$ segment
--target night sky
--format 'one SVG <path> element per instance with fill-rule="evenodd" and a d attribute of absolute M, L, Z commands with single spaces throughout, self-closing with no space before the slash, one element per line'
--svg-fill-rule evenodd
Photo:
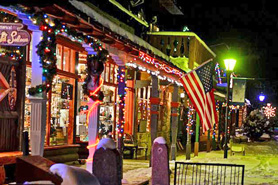
<path fill-rule="evenodd" d="M 202 1 L 198 0 L 190 1 L 179 0 L 177 2 L 180 6 L 185 16 L 173 16 L 171 21 L 164 21 L 168 14 L 164 14 L 159 15 L 161 24 L 165 25 L 164 30 L 182 30 L 183 26 L 188 26 L 190 30 L 199 35 L 218 56 L 217 60 L 221 61 L 227 54 L 228 50 L 225 44 L 230 47 L 229 53 L 233 55 L 237 59 L 237 63 L 235 71 L 240 75 L 246 77 L 266 78 L 269 80 L 278 80 L 278 75 L 274 73 L 278 70 L 278 29 L 277 8 L 274 1 L 259 0 L 244 2 L 238 0 L 217 2 L 213 1 Z"/>

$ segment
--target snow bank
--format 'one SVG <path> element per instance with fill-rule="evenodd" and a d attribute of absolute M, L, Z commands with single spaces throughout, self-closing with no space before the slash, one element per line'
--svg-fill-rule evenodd
<path fill-rule="evenodd" d="M 94 185 L 100 185 L 99 181 L 98 180 L 94 175 L 90 173 L 86 170 L 78 167 L 70 166 L 69 166 L 65 164 L 60 164 L 58 163 L 51 166 L 50 169 L 51 172 L 58 175 L 59 176 L 63 179 L 63 181 L 61 185 L 89 185 L 87 184 Z"/>
<path fill-rule="evenodd" d="M 154 141 L 153 143 L 157 143 L 156 142 L 160 144 L 166 144 L 166 140 L 162 137 L 157 137 Z"/>
<path fill-rule="evenodd" d="M 109 138 L 104 138 L 102 139 L 101 139 L 97 147 L 97 149 L 102 148 L 106 150 L 107 149 L 116 149 L 116 145 L 113 139 Z"/>

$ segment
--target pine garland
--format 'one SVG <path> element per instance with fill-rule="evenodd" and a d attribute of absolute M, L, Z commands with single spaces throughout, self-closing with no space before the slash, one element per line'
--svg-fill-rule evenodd
<path fill-rule="evenodd" d="M 52 19 L 48 17 L 48 15 L 43 13 L 43 12 L 31 14 L 35 10 L 29 10 L 21 9 L 19 10 L 29 15 L 29 17 L 33 22 L 34 24 L 39 26 L 43 33 L 42 35 L 42 39 L 37 46 L 37 53 L 40 57 L 40 63 L 42 64 L 43 72 L 43 84 L 38 85 L 29 89 L 28 93 L 33 96 L 44 92 L 46 93 L 51 90 L 52 82 L 54 77 L 57 73 L 57 69 L 56 62 L 57 61 L 56 54 L 56 35 L 60 33 L 60 34 L 64 34 L 74 40 L 79 42 L 83 42 L 91 46 L 97 54 L 92 57 L 88 58 L 88 67 L 87 72 L 88 74 L 84 84 L 84 93 L 89 95 L 87 88 L 88 83 L 91 77 L 89 74 L 97 75 L 99 78 L 103 70 L 103 64 L 107 59 L 108 51 L 103 48 L 100 42 L 89 35 L 85 35 L 70 28 L 65 24 L 61 23 L 58 19 Z M 103 94 L 100 90 L 97 97 L 89 97 L 95 100 L 97 99 L 102 100 L 103 98 Z M 94 66 L 94 68 L 91 67 Z"/>

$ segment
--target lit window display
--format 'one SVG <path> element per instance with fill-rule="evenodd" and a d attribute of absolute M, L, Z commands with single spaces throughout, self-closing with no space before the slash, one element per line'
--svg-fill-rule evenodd
<path fill-rule="evenodd" d="M 108 62 L 105 65 L 105 69 L 102 75 L 102 79 L 104 79 L 104 84 L 101 89 L 104 94 L 104 99 L 100 106 L 99 129 L 99 138 L 104 137 L 113 137 L 114 135 L 116 120 L 116 106 L 117 84 L 115 83 L 117 67 L 116 65 Z M 76 141 L 84 142 L 88 141 L 88 126 L 86 122 L 87 115 L 88 111 L 88 107 L 87 104 L 89 100 L 87 96 L 83 94 L 83 90 L 82 86 L 86 75 L 86 59 L 85 54 L 79 54 L 79 59 L 78 72 L 81 77 L 78 83 L 77 106 L 78 108 L 76 120 L 77 125 L 76 126 L 76 137 L 77 135 Z"/>
<path fill-rule="evenodd" d="M 66 78 L 59 75 L 54 78 L 52 86 L 51 99 L 51 108 L 49 109 L 51 113 L 50 116 L 50 145 L 54 145 L 67 144 L 68 142 L 68 129 L 69 125 L 72 121 L 71 117 L 72 118 L 74 117 L 73 106 L 73 91 L 74 91 L 73 87 L 74 80 L 72 79 Z"/>

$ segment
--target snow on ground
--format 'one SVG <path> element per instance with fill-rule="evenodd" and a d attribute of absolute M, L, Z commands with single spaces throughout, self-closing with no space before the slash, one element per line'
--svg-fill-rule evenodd
<path fill-rule="evenodd" d="M 151 169 L 149 166 L 149 161 L 147 160 L 139 160 L 133 159 L 135 160 L 124 160 L 123 163 L 123 179 L 127 180 L 128 182 L 128 184 L 138 184 L 150 179 L 151 177 Z"/>
<path fill-rule="evenodd" d="M 198 157 L 193 157 L 193 153 L 190 162 L 211 163 L 221 163 L 240 164 L 245 165 L 245 175 L 244 184 L 278 184 L 278 144 L 274 141 L 267 141 L 263 142 L 258 142 L 245 144 L 246 155 L 244 157 L 241 153 L 237 153 L 233 156 L 231 156 L 230 150 L 228 154 L 228 159 L 224 159 L 223 151 L 213 151 L 209 153 L 205 152 L 200 152 Z M 176 161 L 185 161 L 185 154 L 179 154 Z M 170 165 L 172 170 L 174 171 L 174 163 Z"/>
<path fill-rule="evenodd" d="M 246 155 L 244 157 L 241 153 L 237 153 L 233 156 L 231 156 L 230 150 L 228 154 L 228 159 L 224 159 L 223 151 L 200 152 L 198 157 L 194 157 L 192 153 L 191 160 L 187 162 L 212 163 L 220 163 L 241 164 L 245 165 L 245 175 L 244 184 L 249 185 L 254 184 L 261 185 L 265 185 L 269 184 L 276 185 L 278 184 L 278 146 L 277 142 L 273 141 L 257 142 L 245 144 Z M 138 184 L 138 183 L 151 178 L 151 169 L 149 166 L 149 161 L 136 159 L 130 160 L 125 159 L 123 163 L 123 178 L 130 183 L 127 185 L 134 184 Z M 173 184 L 174 173 L 174 169 L 175 165 L 174 161 L 170 161 L 171 179 L 171 184 Z M 177 161 L 181 161 L 185 162 L 185 151 L 180 151 L 177 157 Z"/>
<path fill-rule="evenodd" d="M 200 152 L 198 157 L 195 157 L 192 153 L 191 160 L 186 162 L 212 163 L 219 163 L 240 164 L 245 165 L 245 175 L 244 184 L 248 185 L 255 184 L 260 185 L 264 184 L 265 185 L 269 184 L 276 185 L 278 184 L 278 146 L 277 142 L 273 141 L 266 141 L 264 142 L 257 142 L 245 144 L 244 145 L 246 151 L 246 155 L 244 156 L 240 153 L 236 153 L 232 157 L 229 150 L 228 159 L 224 159 L 224 155 L 223 151 Z M 151 168 L 149 168 L 149 160 L 124 160 L 124 178 L 128 180 L 132 184 L 133 181 L 136 185 L 136 179 L 151 178 Z M 174 161 L 170 161 L 171 179 L 171 184 L 173 184 L 174 173 L 174 169 L 175 165 Z M 181 161 L 185 162 L 185 151 L 181 151 L 177 157 L 177 161 Z"/>

